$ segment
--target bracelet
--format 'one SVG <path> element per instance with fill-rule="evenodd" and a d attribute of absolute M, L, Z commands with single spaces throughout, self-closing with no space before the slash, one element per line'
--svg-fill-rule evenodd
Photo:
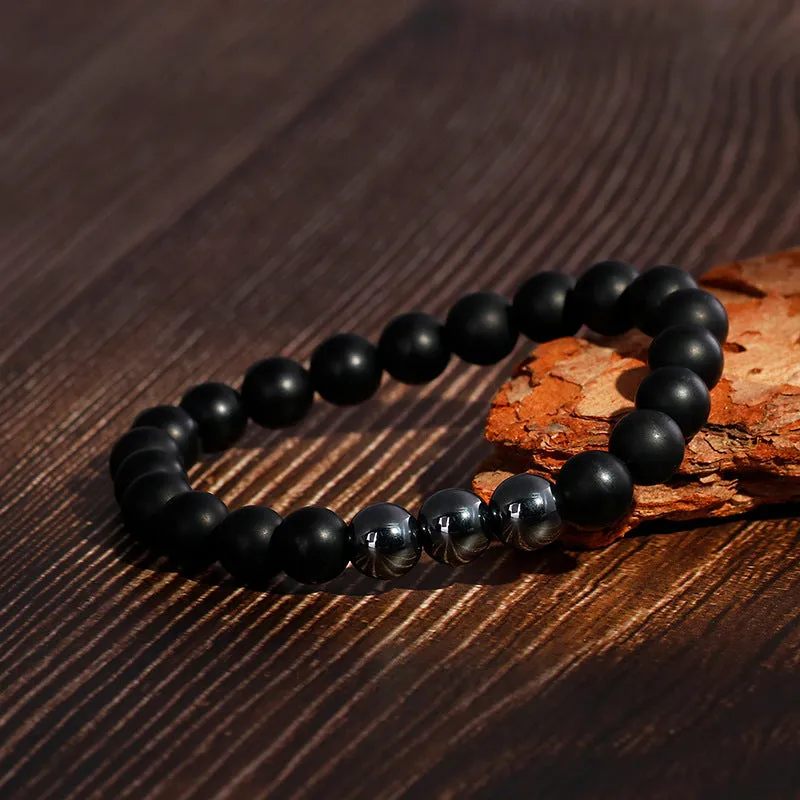
<path fill-rule="evenodd" d="M 334 335 L 315 348 L 308 367 L 282 356 L 259 361 L 246 372 L 240 392 L 223 383 L 207 382 L 189 389 L 178 406 L 162 405 L 144 411 L 110 451 L 110 469 L 126 529 L 182 565 L 201 565 L 216 560 L 238 581 L 256 585 L 282 571 L 300 583 L 319 584 L 339 576 L 350 562 L 363 574 L 379 579 L 399 578 L 416 565 L 423 549 L 437 562 L 462 565 L 484 553 L 493 538 L 527 552 L 555 542 L 567 524 L 590 531 L 615 524 L 632 506 L 634 486 L 667 482 L 680 468 L 686 442 L 708 421 L 711 390 L 721 378 L 728 319 L 724 306 L 681 268 L 658 265 L 641 273 L 619 261 L 605 261 L 592 266 L 577 280 L 556 272 L 540 272 L 522 285 L 511 302 L 497 294 L 481 292 L 465 296 L 451 308 L 443 325 L 429 314 L 409 313 L 392 319 L 375 345 L 352 333 Z M 346 406 L 364 402 L 377 391 L 384 371 L 407 384 L 421 384 L 437 378 L 446 368 L 453 353 L 470 364 L 493 365 L 512 353 L 520 332 L 537 343 L 576 334 L 582 325 L 601 335 L 614 336 L 636 327 L 653 338 L 648 351 L 649 372 L 636 392 L 635 407 L 612 428 L 608 451 L 589 450 L 566 459 L 553 483 L 529 472 L 508 477 L 496 488 L 489 503 L 461 488 L 444 488 L 424 500 L 416 517 L 398 505 L 382 501 L 360 510 L 348 524 L 327 507 L 304 507 L 282 518 L 270 508 L 250 505 L 231 512 L 214 494 L 192 490 L 186 472 L 203 453 L 219 452 L 237 443 L 249 420 L 273 430 L 298 423 L 310 411 L 315 393 L 331 404 Z"/>

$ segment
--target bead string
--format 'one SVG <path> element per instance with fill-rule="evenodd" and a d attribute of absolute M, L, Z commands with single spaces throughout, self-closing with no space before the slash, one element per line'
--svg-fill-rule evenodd
<path fill-rule="evenodd" d="M 522 550 L 533 550 L 556 541 L 566 524 L 594 530 L 617 523 L 632 506 L 634 485 L 665 483 L 679 470 L 686 442 L 706 423 L 710 412 L 710 390 L 721 379 L 728 320 L 724 306 L 712 295 L 700 289 L 690 274 L 674 266 L 656 266 L 639 274 L 634 268 L 617 260 L 594 264 L 577 280 L 556 272 L 539 272 L 520 287 L 511 303 L 495 293 L 468 294 L 452 307 L 443 325 L 427 314 L 410 312 L 389 322 L 376 346 L 356 334 L 338 334 L 324 341 L 313 352 L 308 370 L 295 360 L 278 357 L 258 362 L 246 373 L 240 392 L 223 383 L 207 382 L 189 389 L 178 406 L 158 406 L 144 411 L 110 451 L 110 468 L 124 523 L 131 533 L 181 563 L 195 565 L 217 560 L 238 580 L 257 584 L 282 571 L 302 583 L 319 584 L 338 576 L 350 562 L 363 574 L 379 579 L 397 578 L 413 568 L 424 549 L 433 559 L 453 566 L 468 563 L 485 551 L 493 537 Z M 328 508 L 304 507 L 283 518 L 265 506 L 249 506 L 230 512 L 216 495 L 191 489 L 186 472 L 202 454 L 222 451 L 240 440 L 249 419 L 266 428 L 283 428 L 297 423 L 307 415 L 317 394 L 335 406 L 363 403 L 377 391 L 384 371 L 403 383 L 422 384 L 439 377 L 454 354 L 470 364 L 493 365 L 511 354 L 520 333 L 538 343 L 575 334 L 583 324 L 601 335 L 618 335 L 635 326 L 653 338 L 647 355 L 650 372 L 637 391 L 634 410 L 615 423 L 607 451 L 587 450 L 566 460 L 554 483 L 528 472 L 507 478 L 496 488 L 488 505 L 471 491 L 455 488 L 439 490 L 424 501 L 416 517 L 397 504 L 377 503 L 360 510 L 348 524 Z"/>

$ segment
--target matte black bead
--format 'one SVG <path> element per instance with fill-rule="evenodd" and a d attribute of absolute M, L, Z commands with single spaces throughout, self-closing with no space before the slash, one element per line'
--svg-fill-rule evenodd
<path fill-rule="evenodd" d="M 668 328 L 660 333 L 651 343 L 648 353 L 648 365 L 652 371 L 667 366 L 685 367 L 696 373 L 707 385 L 710 390 L 717 384 L 723 373 L 724 359 L 721 345 L 710 331 L 697 325 L 680 325 Z"/>
<path fill-rule="evenodd" d="M 671 326 L 689 324 L 698 325 L 709 330 L 721 344 L 726 341 L 729 329 L 728 315 L 724 306 L 717 297 L 710 293 L 698 288 L 678 290 L 667 296 L 657 309 L 657 328 L 659 332 Z"/>
<path fill-rule="evenodd" d="M 649 336 L 655 336 L 659 330 L 657 312 L 660 305 L 668 295 L 678 290 L 698 287 L 695 279 L 686 271 L 678 267 L 670 265 L 661 265 L 647 269 L 640 274 L 627 290 L 622 301 L 635 326 Z"/>
<path fill-rule="evenodd" d="M 631 412 L 622 418 L 614 427 L 609 442 L 609 451 L 625 464 L 635 484 L 640 485 L 652 485 L 666 482 L 678 471 L 684 456 L 684 435 L 677 423 L 668 415 L 660 411 L 643 409 Z"/>
<path fill-rule="evenodd" d="M 621 519 L 631 506 L 633 495 L 633 482 L 627 467 L 615 456 L 610 453 L 599 451 L 585 451 L 568 459 L 559 472 L 556 482 L 556 494 L 559 510 L 565 520 L 578 527 L 588 529 L 600 529 L 611 525 Z"/>
<path fill-rule="evenodd" d="M 568 299 L 567 312 L 575 319 L 579 320 L 593 331 L 603 335 L 618 335 L 628 330 L 632 324 L 631 316 L 621 301 L 622 295 L 638 274 L 634 267 L 626 263 L 615 261 L 605 261 L 593 265 L 581 275 Z"/>
<path fill-rule="evenodd" d="M 574 312 L 574 306 L 566 301 L 574 286 L 574 279 L 568 275 L 552 271 L 546 271 L 536 274 L 522 285 L 514 296 L 512 310 L 514 324 L 523 335 L 535 342 L 545 342 L 562 337 L 575 335 L 583 323 Z"/>
<path fill-rule="evenodd" d="M 635 400 L 637 408 L 661 411 L 670 416 L 680 428 L 685 438 L 690 438 L 705 425 L 710 413 L 711 401 L 709 390 L 701 378 L 686 367 L 663 367 L 652 372 L 643 380 L 638 389 Z"/>
<path fill-rule="evenodd" d="M 164 450 L 141 450 L 133 453 L 124 460 L 118 469 L 114 478 L 115 497 L 120 503 L 127 489 L 138 477 L 151 472 L 169 472 L 186 478 L 183 466 L 175 454 Z"/>
<path fill-rule="evenodd" d="M 184 466 L 188 469 L 197 461 L 200 455 L 200 442 L 197 423 L 185 410 L 179 407 L 168 405 L 161 405 L 146 410 L 137 416 L 133 424 L 134 428 L 145 426 L 159 427 L 175 440 L 178 445 Z"/>
<path fill-rule="evenodd" d="M 425 500 L 418 515 L 422 544 L 428 554 L 437 561 L 454 566 L 468 563 L 482 554 L 489 545 L 494 525 L 487 506 L 478 496 L 468 491 L 455 488 L 440 490 Z"/>
<path fill-rule="evenodd" d="M 354 405 L 365 401 L 375 394 L 380 385 L 382 373 L 376 348 L 367 340 L 355 334 L 343 333 L 331 337 L 320 344 L 312 355 L 310 363 L 310 372 L 312 383 L 317 392 L 328 402 L 340 406 Z"/>
<path fill-rule="evenodd" d="M 489 365 L 497 363 L 507 357 L 515 347 L 518 337 L 518 332 L 513 322 L 511 305 L 505 297 L 492 293 L 480 292 L 467 295 L 454 304 L 447 316 L 445 327 L 447 341 L 452 351 L 466 362 L 478 365 Z"/>
<path fill-rule="evenodd" d="M 272 429 L 284 428 L 298 423 L 305 417 L 313 404 L 314 392 L 308 371 L 299 363 L 291 359 L 280 357 L 275 357 L 259 361 L 248 370 L 242 384 L 241 397 L 244 408 L 249 417 L 259 425 Z"/>
<path fill-rule="evenodd" d="M 162 450 L 171 454 L 178 458 L 182 457 L 177 443 L 162 429 L 148 426 L 133 428 L 122 435 L 112 448 L 109 459 L 110 474 L 115 477 L 117 471 L 124 460 L 133 453 L 142 450 Z"/>
<path fill-rule="evenodd" d="M 348 525 L 331 510 L 320 507 L 306 507 L 293 512 L 286 517 L 273 533 L 273 543 L 282 567 L 288 576 L 299 582 L 310 584 L 317 584 L 329 581 L 341 574 L 347 565 L 349 558 Z"/>
<path fill-rule="evenodd" d="M 228 513 L 225 503 L 213 494 L 201 491 L 191 491 L 175 495 L 154 518 L 155 534 L 155 543 L 179 563 L 193 566 L 209 562 L 213 559 L 213 545 L 215 529 L 223 522 Z"/>
<path fill-rule="evenodd" d="M 413 568 L 420 558 L 422 547 L 419 536 L 420 527 L 418 522 L 406 509 L 391 503 L 379 503 L 367 507 L 357 513 L 351 522 L 349 530 L 350 544 L 350 558 L 355 568 L 365 575 L 382 580 L 398 578 Z"/>
<path fill-rule="evenodd" d="M 445 341 L 444 326 L 435 318 L 425 313 L 408 313 L 395 318 L 385 327 L 378 344 L 378 352 L 381 365 L 396 380 L 409 384 L 422 384 L 433 380 L 443 372 L 449 363 L 451 353 Z"/>
<path fill-rule="evenodd" d="M 232 511 L 217 528 L 214 535 L 214 545 L 217 558 L 225 569 L 237 580 L 247 584 L 260 584 L 282 570 L 275 549 L 272 545 L 273 535 L 282 520 L 280 516 L 270 508 L 259 506 L 248 506 Z"/>
<path fill-rule="evenodd" d="M 149 472 L 134 480 L 124 493 L 121 504 L 122 515 L 129 532 L 148 541 L 153 541 L 155 534 L 153 523 L 157 514 L 177 495 L 191 491 L 191 488 L 185 476 L 169 472 Z"/>
<path fill-rule="evenodd" d="M 563 530 L 564 524 L 556 504 L 553 485 L 547 479 L 534 475 L 525 473 L 512 476 L 504 480 L 494 491 L 490 504 L 490 511 L 498 520 L 497 536 L 504 543 L 525 551 L 532 551 L 548 545 L 557 539 Z"/>
<path fill-rule="evenodd" d="M 180 404 L 197 423 L 202 447 L 205 452 L 211 453 L 225 450 L 237 442 L 244 433 L 247 423 L 247 417 L 238 392 L 224 383 L 206 382 L 191 388 L 184 396 Z"/>

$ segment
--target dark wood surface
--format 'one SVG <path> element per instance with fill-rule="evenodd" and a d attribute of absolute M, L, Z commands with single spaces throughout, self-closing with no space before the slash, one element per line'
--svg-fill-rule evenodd
<path fill-rule="evenodd" d="M 800 213 L 800 10 L 794 0 L 537 0 L 391 0 L 82 1 L 3 3 L 0 44 L 0 798 L 116 798 L 791 797 L 800 794 L 798 676 L 798 520 L 742 520 L 624 541 L 602 552 L 518 555 L 496 548 L 477 564 L 451 571 L 427 561 L 397 585 L 375 584 L 351 571 L 317 592 L 280 580 L 266 593 L 238 588 L 216 572 L 193 578 L 175 574 L 124 537 L 116 515 L 103 455 L 139 409 L 176 400 L 191 383 L 208 378 L 237 381 L 251 361 L 276 352 L 305 358 L 322 337 L 345 328 L 374 338 L 391 314 L 417 307 L 440 315 L 466 290 L 512 291 L 522 278 L 543 267 L 574 271 L 601 257 L 681 263 L 699 272 L 716 262 L 797 244 Z M 454 364 L 440 381 L 420 391 L 389 383 L 363 408 L 343 411 L 319 406 L 305 423 L 285 435 L 251 429 L 241 447 L 198 469 L 198 480 L 234 505 L 261 500 L 284 512 L 303 503 L 328 504 L 346 516 L 371 499 L 392 499 L 413 507 L 434 488 L 466 481 L 487 450 L 480 434 L 486 403 L 511 363 L 485 371 Z"/>

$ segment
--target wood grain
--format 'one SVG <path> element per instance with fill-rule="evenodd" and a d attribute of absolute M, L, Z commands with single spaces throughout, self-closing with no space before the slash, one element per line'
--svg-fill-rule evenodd
<path fill-rule="evenodd" d="M 796 245 L 800 181 L 800 16 L 792 0 L 670 0 L 395 2 L 153 2 L 141 0 L 68 4 L 38 0 L 5 9 L 0 39 L 0 431 L 0 796 L 15 798 L 108 797 L 328 798 L 421 797 L 788 797 L 797 795 L 798 529 L 795 513 L 628 539 L 601 553 L 517 555 L 495 547 L 478 563 L 451 571 L 427 561 L 396 585 L 375 584 L 349 571 L 319 592 L 280 579 L 265 593 L 237 588 L 217 572 L 191 577 L 174 574 L 122 535 L 102 459 L 110 444 L 142 407 L 175 399 L 193 382 L 209 378 L 236 381 L 251 361 L 274 352 L 306 358 L 317 341 L 344 328 L 375 338 L 390 315 L 416 307 L 441 315 L 465 291 L 485 288 L 507 293 L 541 267 L 570 270 L 611 255 L 643 264 L 674 261 L 701 272 L 713 263 Z M 387 382 L 373 401 L 354 411 L 318 407 L 306 422 L 286 435 L 250 430 L 242 446 L 197 469 L 197 480 L 234 506 L 260 500 L 282 512 L 313 501 L 347 514 L 381 497 L 416 507 L 424 493 L 467 480 L 487 450 L 480 433 L 488 399 L 526 345 L 506 364 L 482 371 L 454 364 L 441 380 L 419 392 Z"/>

